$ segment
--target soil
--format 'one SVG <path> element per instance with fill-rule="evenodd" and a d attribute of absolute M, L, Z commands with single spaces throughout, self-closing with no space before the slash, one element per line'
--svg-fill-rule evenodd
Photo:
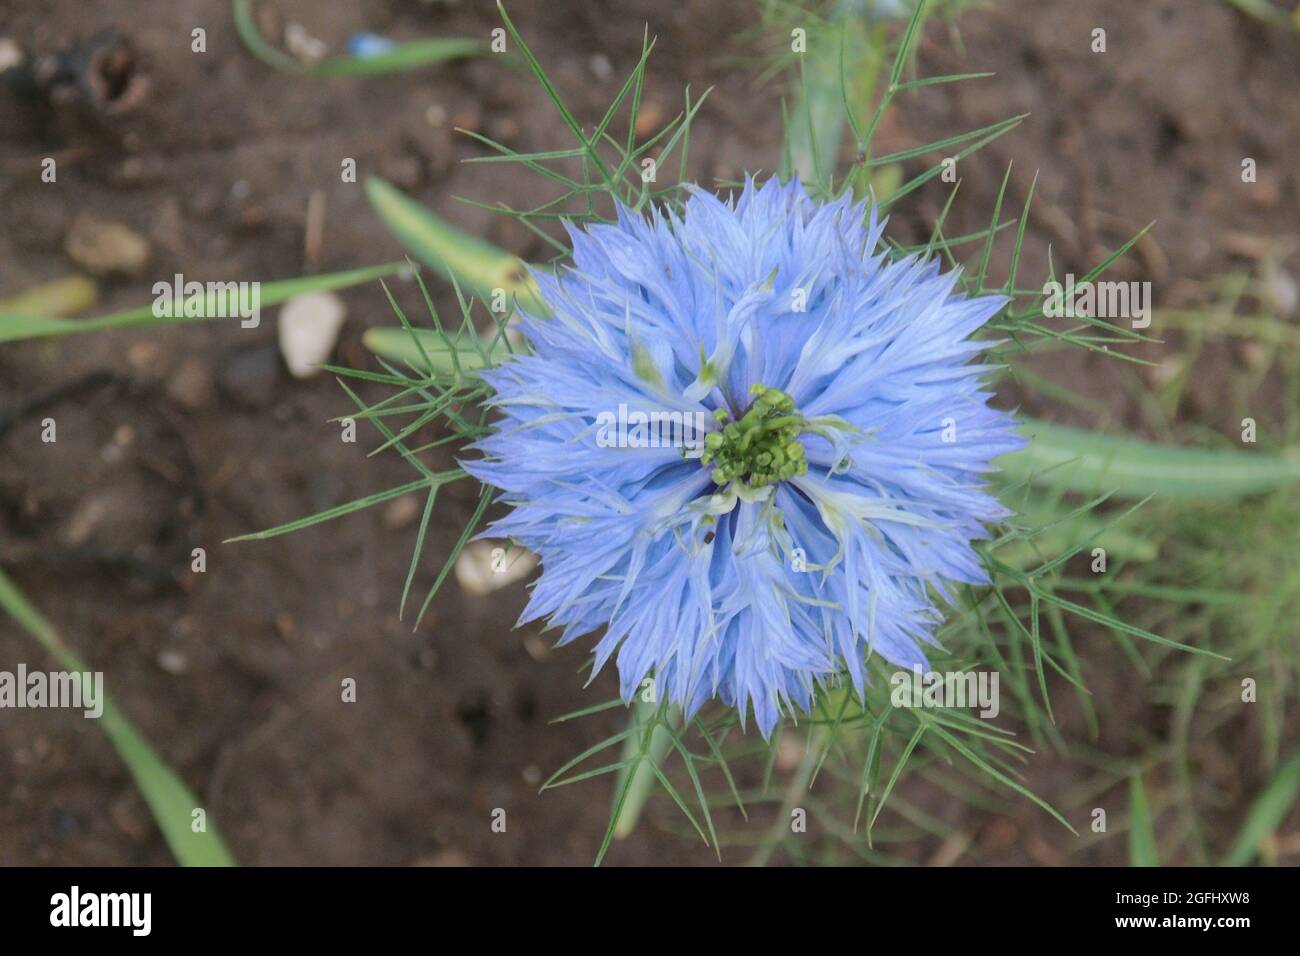
<path fill-rule="evenodd" d="M 295 381 L 278 361 L 273 320 L 253 330 L 214 324 L 52 339 L 0 348 L 0 564 L 75 648 L 105 672 L 108 691 L 194 788 L 242 864 L 588 864 L 597 852 L 607 809 L 607 780 L 537 794 L 539 781 L 584 748 L 622 728 L 618 711 L 557 725 L 552 718 L 616 695 L 610 673 L 585 690 L 580 649 L 554 649 L 536 627 L 511 628 L 526 599 L 522 584 L 480 599 L 449 583 L 417 629 L 396 614 L 415 530 L 382 507 L 267 542 L 221 543 L 411 479 L 400 459 L 340 441 L 336 418 L 352 408 L 331 376 Z M 240 45 L 225 0 L 0 0 L 0 33 L 31 53 L 64 50 L 110 28 L 129 40 L 147 88 L 121 113 L 0 97 L 0 298 L 74 271 L 64 240 L 78 212 L 125 223 L 148 239 L 152 256 L 146 275 L 107 282 L 96 315 L 149 302 L 156 277 L 278 279 L 399 259 L 402 251 L 339 169 L 344 156 L 523 257 L 545 257 L 548 247 L 516 224 L 453 198 L 536 206 L 539 181 L 504 166 L 463 164 L 485 151 L 452 127 L 470 128 L 525 151 L 569 145 L 544 95 L 526 75 L 485 58 L 376 79 L 306 79 L 270 71 Z M 1009 161 L 1008 207 L 1014 216 L 1037 175 L 1022 275 L 1043 277 L 1049 243 L 1058 273 L 1081 274 L 1145 223 L 1157 225 L 1114 276 L 1153 281 L 1158 306 L 1196 299 L 1199 279 L 1253 265 L 1249 252 L 1265 243 L 1294 271 L 1300 189 L 1293 153 L 1300 136 L 1300 45 L 1219 2 L 1010 0 L 964 13 L 957 34 L 932 21 L 920 48 L 919 75 L 994 70 L 996 77 L 908 94 L 880 131 L 880 150 L 900 150 L 1028 111 L 1028 121 L 962 164 L 949 235 L 984 228 Z M 780 153 L 779 88 L 754 89 L 754 3 L 515 1 L 510 12 L 577 114 L 593 123 L 639 55 L 643 24 L 659 41 L 649 66 L 648 108 L 675 115 L 684 89 L 714 88 L 693 129 L 689 171 L 702 184 L 776 167 Z M 167 864 L 171 858 L 131 780 L 97 726 L 63 711 L 6 711 L 0 721 L 0 864 Z M 493 3 L 384 0 L 364 5 L 266 0 L 267 27 L 296 22 L 335 50 L 360 29 L 400 38 L 486 36 L 498 24 Z M 1122 862 L 1122 840 L 1069 855 L 1072 837 L 1009 797 L 1001 813 L 951 805 L 917 779 L 908 798 L 977 836 L 965 863 Z M 1008 386 L 1001 400 L 1081 424 L 1146 429 L 1130 373 L 1112 360 L 1071 350 L 1042 369 L 1094 401 L 1091 415 Z M 712 852 L 675 834 L 678 812 L 666 802 L 608 856 L 611 864 L 710 864 Z M 1225 434 L 1236 428 L 1223 392 L 1237 354 L 1223 348 L 1199 366 L 1186 412 Z M 441 494 L 420 571 L 426 587 L 476 505 L 478 488 L 461 482 Z M 361 332 L 395 322 L 376 284 L 341 292 L 350 312 L 335 360 L 371 368 Z M 1160 723 L 1162 716 L 1124 677 L 1090 672 L 1103 721 Z M 890 232 L 904 242 L 924 240 L 947 195 L 936 182 L 895 209 Z M 1062 758 L 1037 756 L 1027 779 L 1048 800 L 1079 787 L 1081 770 Z M 50 666 L 9 622 L 0 624 L 0 668 Z M 321 249 L 304 251 L 308 202 L 317 192 L 326 210 Z M 1282 390 L 1270 381 L 1251 400 L 1261 420 L 1278 417 Z M 1221 758 L 1248 793 L 1258 768 L 1228 748 Z M 1178 347 L 1176 334 L 1141 351 L 1156 360 Z M 40 182 L 43 157 L 58 158 L 57 183 Z M 355 678 L 357 702 L 341 704 L 340 681 Z M 194 27 L 206 28 L 207 53 L 190 52 Z M 1241 182 L 1242 158 L 1256 159 L 1258 182 Z M 45 417 L 57 419 L 57 443 L 39 439 Z M 490 829 L 493 808 L 507 809 L 506 833 Z M 1107 30 L 1105 54 L 1089 49 L 1095 27 Z M 190 571 L 192 549 L 206 549 L 206 572 Z M 937 845 L 919 840 L 913 858 L 931 861 Z M 1000 245 L 992 274 L 1004 275 L 1010 245 Z"/>

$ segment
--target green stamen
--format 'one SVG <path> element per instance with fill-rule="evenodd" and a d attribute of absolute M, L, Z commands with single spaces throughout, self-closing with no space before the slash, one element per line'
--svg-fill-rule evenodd
<path fill-rule="evenodd" d="M 720 486 L 736 480 L 754 490 L 806 473 L 808 467 L 803 448 L 797 437 L 807 429 L 807 422 L 795 409 L 793 399 L 781 390 L 755 384 L 750 390 L 755 399 L 743 416 L 733 422 L 725 409 L 714 411 L 714 418 L 723 428 L 706 436 L 701 464 L 714 464 L 710 478 Z"/>

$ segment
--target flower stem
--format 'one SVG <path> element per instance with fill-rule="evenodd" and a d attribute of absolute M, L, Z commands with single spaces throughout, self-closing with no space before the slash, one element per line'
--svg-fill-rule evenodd
<path fill-rule="evenodd" d="M 820 760 L 821 754 L 829 740 L 829 731 L 825 726 L 815 725 L 810 733 L 801 762 L 786 788 L 781 807 L 765 838 L 745 865 L 749 867 L 764 867 L 773 853 L 790 833 L 791 814 L 808 792 Z"/>
<path fill-rule="evenodd" d="M 623 759 L 627 764 L 618 776 L 615 788 L 614 810 L 617 814 L 614 830 L 614 839 L 624 839 L 634 831 L 647 799 L 652 791 L 656 777 L 655 770 L 662 761 L 671 743 L 671 736 L 665 726 L 676 726 L 680 721 L 680 709 L 674 706 L 663 706 L 657 701 L 647 702 L 638 694 L 631 708 L 631 723 L 639 729 L 624 742 Z"/>

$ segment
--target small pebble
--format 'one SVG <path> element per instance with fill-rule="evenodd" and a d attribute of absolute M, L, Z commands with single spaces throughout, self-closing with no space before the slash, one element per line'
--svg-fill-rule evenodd
<path fill-rule="evenodd" d="M 473 596 L 484 596 L 527 577 L 538 564 L 540 558 L 536 554 L 505 542 L 473 541 L 463 549 L 454 566 L 455 575 L 462 589 Z"/>
<path fill-rule="evenodd" d="M 1239 356 L 1242 363 L 1248 368 L 1257 370 L 1266 367 L 1270 360 L 1270 349 L 1262 343 L 1254 341 L 1248 341 L 1241 344 L 1239 348 Z"/>
<path fill-rule="evenodd" d="M 664 121 L 664 109 L 652 101 L 641 103 L 636 122 L 636 133 L 639 138 L 645 138 L 659 131 Z"/>
<path fill-rule="evenodd" d="M 589 67 L 594 77 L 601 82 L 608 82 L 613 76 L 614 71 L 612 64 L 606 55 L 598 52 L 592 55 L 589 60 Z"/>
<path fill-rule="evenodd" d="M 389 503 L 385 508 L 383 514 L 383 522 L 386 527 L 393 530 L 399 530 L 412 524 L 421 514 L 423 509 L 419 499 L 416 495 L 404 495 Z"/>
<path fill-rule="evenodd" d="M 156 342 L 146 341 L 132 344 L 127 353 L 128 362 L 137 373 L 145 373 L 157 367 L 163 353 L 162 349 Z"/>
<path fill-rule="evenodd" d="M 480 128 L 482 121 L 482 114 L 475 106 L 469 106 L 456 113 L 452 118 L 452 126 L 457 129 L 476 133 Z"/>
<path fill-rule="evenodd" d="M 65 239 L 65 249 L 71 259 L 92 275 L 138 277 L 143 274 L 150 258 L 150 246 L 145 238 L 124 224 L 83 212 L 76 217 Z"/>
<path fill-rule="evenodd" d="M 192 413 L 200 411 L 210 406 L 214 398 L 214 382 L 212 372 L 204 362 L 196 358 L 187 358 L 168 379 L 166 385 L 166 392 L 177 404 L 187 411 Z"/>
<path fill-rule="evenodd" d="M 285 46 L 293 55 L 303 60 L 314 61 L 324 58 L 329 49 L 324 42 L 313 36 L 300 24 L 291 22 L 285 28 L 284 36 Z"/>
<path fill-rule="evenodd" d="M 446 109 L 439 104 L 434 104 L 428 106 L 424 114 L 424 119 L 427 125 L 436 129 L 445 126 L 447 122 L 448 116 Z"/>
<path fill-rule="evenodd" d="M 1300 303 L 1300 288 L 1292 277 L 1278 266 L 1267 269 L 1262 283 L 1267 304 L 1280 319 L 1286 319 L 1296 311 L 1297 304 Z"/>
<path fill-rule="evenodd" d="M 15 41 L 8 37 L 1 37 L 0 42 L 0 73 L 13 67 L 21 65 L 24 61 L 25 57 L 21 49 Z"/>
<path fill-rule="evenodd" d="M 281 308 L 278 318 L 278 339 L 281 353 L 288 369 L 295 378 L 304 379 L 319 374 L 321 364 L 327 361 L 333 350 L 346 315 L 346 309 L 341 299 L 332 293 L 314 292 L 293 297 Z"/>
<path fill-rule="evenodd" d="M 149 835 L 150 823 L 142 814 L 139 798 L 133 792 L 114 801 L 109 808 L 109 815 L 115 826 L 124 834 L 134 841 L 141 841 Z"/>
<path fill-rule="evenodd" d="M 297 639 L 298 633 L 297 625 L 293 617 L 286 612 L 282 611 L 277 613 L 274 619 L 275 628 L 280 638 L 287 642 L 291 642 Z"/>
<path fill-rule="evenodd" d="M 157 665 L 165 672 L 174 676 L 179 676 L 188 672 L 190 666 L 188 657 L 181 651 L 173 649 L 164 649 L 157 654 Z"/>
<path fill-rule="evenodd" d="M 793 735 L 788 734 L 780 736 L 775 761 L 775 765 L 778 770 L 784 772 L 789 772 L 798 767 L 805 757 L 806 751 L 804 744 Z"/>
<path fill-rule="evenodd" d="M 489 132 L 490 138 L 504 145 L 511 145 L 518 139 L 520 132 L 519 124 L 513 119 L 509 117 L 500 117 L 492 120 L 489 125 Z"/>
<path fill-rule="evenodd" d="M 1146 369 L 1147 375 L 1152 384 L 1158 387 L 1168 386 L 1183 374 L 1186 364 L 1186 357 L 1179 353 L 1172 353 L 1162 357 L 1157 364 L 1150 366 Z"/>

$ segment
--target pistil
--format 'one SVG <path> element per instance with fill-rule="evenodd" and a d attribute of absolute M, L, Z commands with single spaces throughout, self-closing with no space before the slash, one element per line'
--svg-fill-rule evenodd
<path fill-rule="evenodd" d="M 807 429 L 808 423 L 795 409 L 793 399 L 783 391 L 756 383 L 749 390 L 755 398 L 743 416 L 734 421 L 726 409 L 715 410 L 714 418 L 724 427 L 707 435 L 701 461 L 705 465 L 713 464 L 712 480 L 721 487 L 735 480 L 751 489 L 762 488 L 807 472 L 803 446 L 796 438 Z"/>

